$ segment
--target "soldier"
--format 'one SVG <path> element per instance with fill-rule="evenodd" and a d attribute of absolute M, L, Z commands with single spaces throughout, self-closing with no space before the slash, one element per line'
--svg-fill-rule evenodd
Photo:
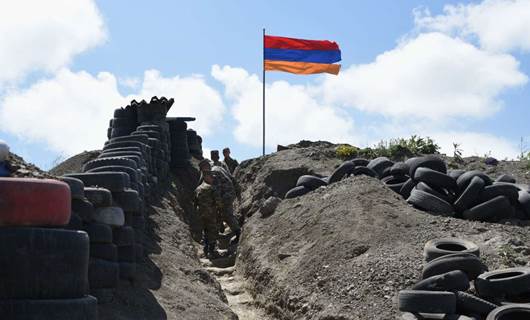
<path fill-rule="evenodd" d="M 218 200 L 213 184 L 214 182 L 214 178 L 211 171 L 204 170 L 206 171 L 202 171 L 203 182 L 195 189 L 195 202 L 198 215 L 202 221 L 204 232 L 204 254 L 209 258 L 215 258 L 219 256 L 215 249 L 218 236 L 218 230 L 217 226 L 218 222 L 218 212 L 222 204 Z"/>
<path fill-rule="evenodd" d="M 217 166 L 222 168 L 226 170 L 226 172 L 230 173 L 228 166 L 224 163 L 218 160 L 220 159 L 218 150 L 212 150 L 211 153 L 211 157 L 210 157 L 213 163 L 213 166 Z"/>
<path fill-rule="evenodd" d="M 201 161 L 199 165 L 201 172 L 211 172 L 214 178 L 213 180 L 213 184 L 215 191 L 216 201 L 222 204 L 220 209 L 219 216 L 221 222 L 224 222 L 231 228 L 232 234 L 236 236 L 235 241 L 239 241 L 240 233 L 240 226 L 238 221 L 234 215 L 233 203 L 236 197 L 236 190 L 230 177 L 228 177 L 222 168 L 215 166 L 212 168 L 208 161 Z"/>
<path fill-rule="evenodd" d="M 230 149 L 227 147 L 223 149 L 223 154 L 224 158 L 223 162 L 225 163 L 229 170 L 230 174 L 233 174 L 236 168 L 239 164 L 238 161 L 230 157 Z"/>

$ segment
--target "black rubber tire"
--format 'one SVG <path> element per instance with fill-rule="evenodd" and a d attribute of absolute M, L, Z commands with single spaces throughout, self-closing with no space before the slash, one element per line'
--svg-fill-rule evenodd
<path fill-rule="evenodd" d="M 452 170 L 448 170 L 447 175 L 454 179 L 456 181 L 458 178 L 459 177 L 467 171 L 464 170 L 458 169 L 454 169 Z"/>
<path fill-rule="evenodd" d="M 88 200 L 92 203 L 94 207 L 104 207 L 111 206 L 112 204 L 112 195 L 110 191 L 104 188 L 90 187 L 86 187 L 85 190 L 85 194 Z"/>
<path fill-rule="evenodd" d="M 82 181 L 81 180 L 69 177 L 61 177 L 60 180 L 68 184 L 70 189 L 72 199 L 84 199 L 84 195 L 83 191 L 84 185 Z"/>
<path fill-rule="evenodd" d="M 111 138 L 113 138 L 122 136 L 131 135 L 129 134 L 135 130 L 135 128 L 133 127 L 113 127 L 111 131 Z"/>
<path fill-rule="evenodd" d="M 407 202 L 414 205 L 414 206 L 422 209 L 434 214 L 439 215 L 451 216 L 454 215 L 454 211 L 451 205 L 445 201 L 427 192 L 416 189 L 413 189 L 410 195 L 407 199 Z"/>
<path fill-rule="evenodd" d="M 468 186 L 472 179 L 476 176 L 480 177 L 484 181 L 486 186 L 492 184 L 492 181 L 490 177 L 485 174 L 481 171 L 477 170 L 472 170 L 474 171 L 468 171 L 463 174 L 456 180 L 459 190 L 463 191 Z"/>
<path fill-rule="evenodd" d="M 413 180 L 409 178 L 403 185 L 400 190 L 399 192 L 404 199 L 407 199 L 410 195 L 412 191 L 416 185 L 416 182 Z"/>
<path fill-rule="evenodd" d="M 161 136 L 160 132 L 152 130 L 140 131 L 137 130 L 131 133 L 131 135 L 146 135 L 150 137 L 148 138 L 153 138 L 161 140 Z"/>
<path fill-rule="evenodd" d="M 391 175 L 391 167 L 386 167 L 388 168 L 385 168 L 379 177 L 381 180 Z"/>
<path fill-rule="evenodd" d="M 113 128 L 120 127 L 127 127 L 131 128 L 132 127 L 136 127 L 137 124 L 135 120 L 130 118 L 115 118 L 111 120 L 111 123 L 110 123 Z"/>
<path fill-rule="evenodd" d="M 149 136 L 145 135 L 127 135 L 129 136 L 124 136 L 111 139 L 109 141 L 105 142 L 105 145 L 114 144 L 112 143 L 129 142 L 133 141 L 135 142 L 139 142 L 144 144 L 147 145 Z M 124 148 L 128 148 L 135 147 L 140 149 L 141 150 L 142 148 L 138 146 L 130 146 L 128 147 L 122 147 Z"/>
<path fill-rule="evenodd" d="M 120 247 L 123 246 L 129 246 L 134 244 L 135 242 L 135 233 L 133 228 L 129 226 L 124 227 L 114 228 L 112 236 L 113 236 L 112 241 L 114 244 Z"/>
<path fill-rule="evenodd" d="M 120 279 L 124 280 L 128 280 L 131 281 L 135 279 L 136 275 L 136 263 L 124 262 L 119 262 L 119 275 Z"/>
<path fill-rule="evenodd" d="M 456 270 L 460 270 L 464 272 L 470 280 L 474 280 L 481 274 L 488 271 L 488 268 L 481 261 L 478 257 L 472 254 L 462 253 L 456 253 L 439 257 L 430 261 L 424 266 L 422 274 L 422 280 L 436 275 L 442 274 Z"/>
<path fill-rule="evenodd" d="M 331 176 L 329 178 L 329 182 L 327 183 L 331 184 L 339 181 L 344 178 L 344 176 L 351 174 L 353 169 L 355 168 L 355 166 L 352 161 L 347 161 L 342 163 L 339 167 L 335 169 Z"/>
<path fill-rule="evenodd" d="M 409 174 L 410 169 L 408 165 L 406 163 L 402 162 L 397 162 L 391 167 L 390 168 L 390 175 L 397 176 L 408 176 Z"/>
<path fill-rule="evenodd" d="M 85 222 L 89 222 L 92 221 L 94 215 L 95 209 L 92 203 L 86 199 L 80 200 L 82 199 L 72 199 L 71 205 L 72 211 L 72 212 L 77 214 L 81 219 L 81 220 Z"/>
<path fill-rule="evenodd" d="M 118 258 L 118 249 L 116 245 L 111 243 L 112 244 L 104 243 L 91 243 L 90 246 L 90 257 L 93 258 L 116 262 Z"/>
<path fill-rule="evenodd" d="M 495 221 L 500 219 L 507 218 L 513 215 L 513 210 L 514 210 L 509 201 L 505 196 L 497 196 L 497 197 L 473 207 L 463 212 L 462 217 L 467 220 L 484 221 Z"/>
<path fill-rule="evenodd" d="M 377 173 L 377 177 L 382 177 L 383 171 L 387 168 L 394 166 L 394 162 L 393 162 L 386 157 L 379 157 L 370 161 L 366 167 L 372 170 Z"/>
<path fill-rule="evenodd" d="M 136 109 L 130 108 L 130 107 L 125 109 L 121 108 L 115 109 L 113 114 L 114 118 L 125 118 L 136 123 Z"/>
<path fill-rule="evenodd" d="M 130 179 L 131 184 L 133 183 L 137 183 L 141 182 L 140 172 L 136 169 L 124 166 L 101 166 L 103 167 L 94 168 L 87 171 L 88 172 L 123 172 L 128 174 Z"/>
<path fill-rule="evenodd" d="M 130 189 L 128 189 L 121 192 L 113 192 L 113 199 L 115 204 L 123 209 L 123 211 L 130 212 L 140 212 L 140 199 L 139 195 L 137 191 Z"/>
<path fill-rule="evenodd" d="M 478 246 L 474 243 L 470 241 L 464 239 L 454 238 L 440 238 L 438 239 L 434 239 L 427 242 L 424 247 L 424 253 L 425 261 L 429 262 L 439 257 L 444 256 L 449 254 L 460 253 L 468 253 L 480 257 L 480 250 Z"/>
<path fill-rule="evenodd" d="M 146 220 L 144 216 L 142 215 L 133 215 L 131 220 L 130 225 L 131 226 L 136 230 L 144 230 L 146 225 Z"/>
<path fill-rule="evenodd" d="M 109 225 L 98 223 L 89 223 L 91 224 L 84 225 L 81 229 L 88 233 L 89 239 L 91 244 L 96 243 L 102 243 L 100 244 L 108 243 L 112 243 L 113 237 L 113 233 L 112 229 Z"/>
<path fill-rule="evenodd" d="M 373 170 L 367 167 L 359 166 L 358 166 L 354 168 L 351 173 L 356 176 L 361 175 L 377 178 L 377 173 Z"/>
<path fill-rule="evenodd" d="M 144 260 L 144 248 L 141 244 L 137 243 L 135 245 L 134 243 L 135 249 L 135 259 L 138 263 L 139 262 Z"/>
<path fill-rule="evenodd" d="M 94 215 L 94 221 L 100 223 L 106 224 L 115 227 L 119 227 L 124 225 L 125 221 L 125 215 L 121 207 L 111 206 L 113 207 L 105 207 L 97 208 Z"/>
<path fill-rule="evenodd" d="M 511 175 L 507 174 L 503 174 L 501 175 L 495 179 L 495 182 L 515 183 L 516 183 L 516 179 Z"/>
<path fill-rule="evenodd" d="M 519 191 L 518 196 L 518 204 L 519 202 L 521 208 L 525 214 L 526 215 L 526 219 L 530 219 L 530 193 L 529 193 L 525 191 Z"/>
<path fill-rule="evenodd" d="M 3 227 L 0 232 L 0 271 L 2 280 L 0 282 L 0 299 L 57 299 L 82 297 L 88 293 L 87 271 L 89 251 L 89 238 L 85 232 L 56 229 L 32 228 L 17 228 Z"/>
<path fill-rule="evenodd" d="M 402 175 L 388 175 L 390 176 L 386 176 L 380 180 L 382 182 L 386 184 L 393 184 L 402 183 L 406 182 L 409 178 L 408 176 Z"/>
<path fill-rule="evenodd" d="M 90 320 L 98 320 L 98 309 L 96 297 L 91 296 L 85 296 L 78 298 L 73 298 L 46 300 L 32 300 L 26 299 L 22 300 L 0 300 L 0 313 L 3 320 Z"/>
<path fill-rule="evenodd" d="M 297 187 L 300 186 L 304 186 L 309 189 L 314 190 L 322 186 L 323 186 L 327 185 L 325 181 L 318 177 L 310 175 L 303 175 L 298 178 L 296 185 Z"/>
<path fill-rule="evenodd" d="M 163 131 L 163 129 L 160 125 L 150 124 L 143 124 L 137 127 L 137 131 L 156 131 L 160 133 L 164 132 Z"/>
<path fill-rule="evenodd" d="M 90 259 L 88 271 L 88 277 L 90 285 L 90 289 L 111 288 L 115 288 L 118 286 L 119 278 L 119 264 L 116 262 L 112 262 L 104 260 L 98 259 Z"/>
<path fill-rule="evenodd" d="M 110 288 L 100 288 L 98 289 L 92 289 L 90 290 L 90 294 L 96 298 L 97 298 L 98 305 L 101 305 L 108 304 L 114 301 L 115 293 L 116 289 Z"/>
<path fill-rule="evenodd" d="M 461 314 L 471 314 L 484 316 L 489 314 L 493 310 L 498 307 L 497 305 L 488 301 L 479 298 L 465 292 L 459 291 L 456 294 L 457 312 Z"/>
<path fill-rule="evenodd" d="M 287 199 L 298 197 L 306 194 L 313 191 L 303 186 L 300 186 L 298 187 L 293 188 L 286 193 L 284 198 Z"/>
<path fill-rule="evenodd" d="M 530 267 L 519 267 L 517 268 L 511 268 L 491 271 L 481 274 L 475 281 L 475 287 L 480 297 L 491 297 L 514 296 L 525 293 L 530 292 Z"/>
<path fill-rule="evenodd" d="M 64 228 L 70 230 L 81 230 L 83 224 L 83 220 L 81 218 L 77 213 L 73 212 L 70 217 L 70 219 L 68 223 Z"/>
<path fill-rule="evenodd" d="M 83 181 L 86 186 L 98 186 L 107 189 L 112 192 L 118 192 L 124 190 L 130 186 L 129 177 L 127 174 L 120 172 L 95 172 L 90 173 L 83 173 L 69 174 L 66 176 L 77 178 Z"/>
<path fill-rule="evenodd" d="M 136 262 L 136 257 L 135 246 L 133 245 L 130 245 L 126 246 L 122 246 L 118 247 L 118 260 L 120 263 L 123 262 L 127 262 L 132 263 Z"/>
<path fill-rule="evenodd" d="M 519 189 L 514 184 L 506 183 L 499 183 L 491 185 L 485 187 L 479 197 L 477 202 L 482 203 L 488 201 L 498 196 L 505 196 L 509 200 L 512 205 L 516 205 L 518 202 L 518 196 Z"/>
<path fill-rule="evenodd" d="M 141 153 L 145 158 L 146 154 L 138 147 L 120 147 L 122 148 L 117 148 L 107 149 L 102 151 L 101 154 L 105 154 L 117 152 L 136 152 Z"/>
<path fill-rule="evenodd" d="M 120 142 L 109 143 L 103 147 L 103 150 L 120 148 L 129 147 L 138 147 L 141 149 L 141 153 L 150 156 L 152 151 L 150 146 L 146 144 L 136 141 L 122 141 Z"/>
<path fill-rule="evenodd" d="M 416 170 L 421 167 L 428 168 L 446 174 L 447 172 L 447 167 L 444 161 L 440 158 L 436 156 L 432 155 L 427 156 L 408 159 L 405 163 L 409 165 L 410 168 L 409 173 L 409 177 L 414 177 Z"/>
<path fill-rule="evenodd" d="M 87 172 L 87 171 L 92 169 L 95 168 L 107 166 L 124 166 L 136 169 L 138 168 L 136 164 L 133 160 L 125 158 L 119 157 L 115 158 L 100 158 L 92 160 L 86 163 L 83 167 L 83 172 Z"/>
<path fill-rule="evenodd" d="M 416 185 L 415 189 L 423 191 L 429 193 L 445 201 L 450 204 L 452 203 L 452 195 L 448 194 L 448 192 L 444 189 L 436 188 L 431 186 L 424 182 L 420 182 Z"/>
<path fill-rule="evenodd" d="M 466 274 L 459 270 L 455 270 L 449 272 L 429 277 L 420 281 L 413 286 L 412 290 L 442 291 L 448 291 L 452 292 L 457 291 L 467 291 L 470 287 L 470 282 Z"/>
<path fill-rule="evenodd" d="M 454 314 L 456 311 L 456 297 L 454 293 L 442 291 L 427 291 L 403 290 L 398 293 L 398 307 L 400 311 L 416 313 L 435 313 Z"/>
<path fill-rule="evenodd" d="M 370 161 L 366 159 L 362 158 L 356 158 L 350 161 L 355 165 L 353 166 L 367 166 Z"/>
<path fill-rule="evenodd" d="M 419 167 L 415 172 L 414 177 L 413 175 L 414 180 L 424 182 L 431 186 L 451 190 L 457 190 L 457 185 L 455 180 L 449 176 L 443 173 L 430 169 L 431 168 Z"/>
<path fill-rule="evenodd" d="M 455 209 L 460 213 L 470 208 L 476 202 L 485 186 L 484 180 L 478 176 L 474 176 L 468 185 L 455 202 L 454 205 Z"/>
<path fill-rule="evenodd" d="M 486 320 L 523 320 L 530 319 L 530 304 L 515 304 L 511 305 L 508 305 L 496 308 L 487 316 Z"/>
<path fill-rule="evenodd" d="M 147 167 L 147 163 L 144 159 L 143 155 L 134 154 L 133 152 L 109 152 L 111 153 L 106 153 L 100 154 L 99 159 L 109 158 L 110 157 L 121 157 L 125 158 L 130 159 L 136 162 L 137 167 Z"/>

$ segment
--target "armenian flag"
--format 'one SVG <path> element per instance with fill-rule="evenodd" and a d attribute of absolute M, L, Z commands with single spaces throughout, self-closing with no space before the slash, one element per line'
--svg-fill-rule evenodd
<path fill-rule="evenodd" d="M 308 40 L 274 36 L 264 35 L 264 65 L 265 71 L 280 71 L 298 74 L 307 74 L 328 73 L 338 75 L 341 65 L 335 63 L 341 61 L 341 52 L 337 43 L 333 41 L 323 40 Z"/>

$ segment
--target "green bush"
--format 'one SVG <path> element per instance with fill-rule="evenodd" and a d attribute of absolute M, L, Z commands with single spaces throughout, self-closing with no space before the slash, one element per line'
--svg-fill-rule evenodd
<path fill-rule="evenodd" d="M 407 139 L 401 138 L 398 139 L 382 140 L 374 146 L 361 149 L 347 145 L 342 145 L 338 147 L 336 152 L 338 157 L 342 159 L 349 159 L 356 156 L 370 159 L 383 156 L 395 160 L 403 160 L 415 156 L 426 154 L 437 154 L 440 148 L 430 137 L 423 138 L 415 135 Z"/>
<path fill-rule="evenodd" d="M 359 149 L 357 147 L 349 145 L 340 145 L 336 150 L 336 154 L 338 158 L 343 159 L 350 159 L 354 157 L 358 154 Z"/>

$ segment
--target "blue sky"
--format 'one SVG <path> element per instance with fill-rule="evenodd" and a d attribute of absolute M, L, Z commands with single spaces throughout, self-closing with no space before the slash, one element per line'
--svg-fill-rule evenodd
<path fill-rule="evenodd" d="M 5 53 L 0 68 L 13 74 L 0 79 L 0 124 L 0 139 L 7 141 L 13 151 L 44 168 L 49 168 L 56 159 L 96 147 L 104 142 L 104 128 L 114 109 L 134 97 L 149 99 L 153 93 L 175 97 L 174 115 L 197 116 L 202 122 L 205 149 L 219 149 L 230 145 L 236 158 L 243 159 L 260 155 L 260 88 L 262 49 L 261 28 L 266 27 L 268 34 L 311 39 L 328 39 L 337 41 L 342 51 L 343 74 L 334 79 L 329 76 L 297 76 L 284 73 L 266 73 L 271 107 L 266 115 L 271 118 L 268 152 L 273 151 L 276 143 L 293 143 L 303 138 L 321 139 L 369 146 L 380 139 L 417 134 L 432 135 L 443 144 L 443 151 L 450 151 L 451 142 L 459 142 L 467 155 L 490 153 L 500 158 L 516 156 L 520 137 L 530 137 L 527 124 L 530 114 L 526 102 L 530 99 L 527 77 L 530 73 L 530 21 L 522 8 L 530 8 L 529 1 L 326 1 L 260 1 L 73 1 L 67 6 L 57 0 L 31 21 L 0 23 L 0 31 L 30 40 L 7 39 L 0 50 L 10 50 L 9 40 L 30 51 L 28 56 Z M 2 4 L 4 14 L 20 18 L 25 12 L 18 5 Z M 508 20 L 524 21 L 516 26 L 495 28 L 501 35 L 491 32 L 491 22 L 506 26 Z M 186 91 L 195 89 L 201 94 L 188 96 Z M 99 134 L 90 137 L 96 127 Z M 42 44 L 37 39 L 51 39 Z M 156 70 L 149 78 L 145 73 Z"/>

